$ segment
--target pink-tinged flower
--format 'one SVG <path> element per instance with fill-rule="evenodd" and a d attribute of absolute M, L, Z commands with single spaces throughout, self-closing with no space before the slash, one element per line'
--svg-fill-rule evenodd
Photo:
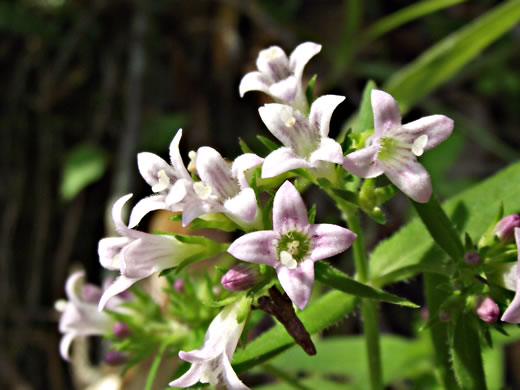
<path fill-rule="evenodd" d="M 69 352 L 70 346 L 73 340 L 78 337 L 83 336 L 105 335 L 110 333 L 115 322 L 115 320 L 103 312 L 99 312 L 97 308 L 102 292 L 100 288 L 91 284 L 83 284 L 85 276 L 84 272 L 76 272 L 68 277 L 65 288 L 68 301 L 57 301 L 56 306 L 62 313 L 59 324 L 59 330 L 63 335 L 60 344 L 60 353 L 63 359 L 70 360 Z M 124 301 L 118 297 L 113 297 L 107 304 L 108 308 L 115 310 Z"/>
<path fill-rule="evenodd" d="M 305 307 L 310 297 L 314 282 L 314 262 L 333 256 L 344 251 L 349 248 L 357 235 L 345 228 L 330 224 L 308 224 L 307 211 L 302 198 L 296 189 L 288 180 L 280 188 L 275 195 L 273 207 L 273 230 L 249 233 L 235 240 L 228 249 L 228 252 L 238 259 L 253 263 L 270 265 L 275 268 L 281 285 L 294 304 L 301 309 Z"/>
<path fill-rule="evenodd" d="M 233 291 L 243 291 L 247 290 L 252 287 L 261 280 L 261 277 L 257 266 L 250 264 L 239 263 L 235 265 L 226 272 L 221 279 L 222 287 L 228 290 Z"/>
<path fill-rule="evenodd" d="M 501 317 L 502 321 L 513 323 L 520 323 L 520 251 L 519 249 L 518 258 L 518 262 L 516 266 L 516 292 L 513 300 Z M 520 248 L 520 228 L 515 228 L 514 232 L 517 248 Z"/>
<path fill-rule="evenodd" d="M 511 214 L 513 215 L 508 215 L 499 220 L 494 229 L 494 233 L 498 236 L 501 241 L 506 242 L 512 242 L 514 239 L 514 230 L 520 226 L 520 215 L 516 214 Z"/>
<path fill-rule="evenodd" d="M 254 71 L 246 74 L 242 79 L 239 88 L 241 98 L 246 92 L 254 90 L 261 91 L 273 97 L 275 100 L 289 104 L 303 112 L 306 112 L 308 107 L 302 82 L 302 76 L 304 68 L 308 61 L 321 51 L 321 45 L 310 42 L 305 42 L 296 47 L 289 58 L 281 48 L 275 45 L 260 51 L 256 63 L 258 71 Z"/>
<path fill-rule="evenodd" d="M 432 187 L 429 175 L 422 165 L 417 161 L 417 157 L 422 155 L 426 151 L 438 145 L 450 135 L 453 129 L 453 121 L 448 117 L 441 115 L 431 115 L 406 124 L 402 125 L 400 112 L 396 100 L 386 92 L 372 89 L 371 98 L 374 116 L 374 134 L 369 144 L 364 148 L 349 154 L 344 158 L 343 166 L 347 171 L 364 178 L 373 178 L 385 173 L 389 180 L 393 183 L 404 193 L 415 201 L 422 203 L 428 202 L 432 192 Z"/>
<path fill-rule="evenodd" d="M 134 207 L 131 214 L 129 226 L 134 228 L 144 216 L 149 212 L 161 209 L 168 209 L 172 211 L 182 211 L 181 203 L 184 194 L 183 187 L 179 181 L 180 179 L 192 181 L 191 176 L 185 167 L 179 151 L 179 145 L 182 134 L 182 129 L 179 129 L 172 141 L 169 148 L 171 165 L 155 154 L 147 152 L 139 153 L 137 157 L 138 161 L 138 168 L 141 175 L 150 186 L 155 195 L 150 196 L 139 201 Z"/>
<path fill-rule="evenodd" d="M 197 150 L 195 161 L 196 171 L 201 180 L 196 182 L 192 180 L 181 180 L 183 187 L 179 190 L 182 194 L 182 222 L 184 226 L 188 224 L 194 219 L 205 214 L 217 212 L 225 213 L 228 217 L 240 226 L 250 227 L 255 224 L 255 219 L 260 216 L 254 191 L 247 183 L 246 174 L 248 170 L 263 163 L 263 158 L 252 154 L 245 154 L 238 157 L 231 166 L 219 152 L 210 147 L 202 147 Z"/>
<path fill-rule="evenodd" d="M 238 322 L 237 317 L 241 301 L 239 300 L 229 305 L 225 306 L 223 310 L 217 315 L 211 323 L 206 333 L 202 347 L 199 349 L 188 352 L 180 351 L 178 356 L 182 359 L 192 364 L 189 370 L 182 376 L 174 381 L 170 382 L 169 386 L 176 387 L 189 387 L 200 381 L 202 383 L 209 383 L 217 388 L 222 387 L 234 390 L 247 390 L 249 388 L 243 384 L 234 371 L 231 365 L 231 361 L 246 321 Z"/>
<path fill-rule="evenodd" d="M 498 320 L 500 312 L 498 305 L 494 302 L 492 298 L 486 297 L 479 301 L 478 305 L 476 309 L 476 313 L 482 321 L 490 323 L 496 322 Z"/>
<path fill-rule="evenodd" d="M 259 108 L 259 113 L 264 123 L 272 134 L 281 141 L 284 146 L 272 152 L 265 158 L 262 168 L 262 178 L 274 177 L 289 170 L 299 168 L 307 168 L 322 170 L 328 165 L 332 167 L 331 163 L 341 164 L 343 160 L 343 153 L 340 145 L 334 140 L 328 137 L 330 120 L 334 109 L 346 98 L 342 96 L 330 95 L 324 95 L 315 100 L 311 107 L 309 117 L 307 117 L 299 111 L 287 105 L 272 103 Z"/>
<path fill-rule="evenodd" d="M 165 235 L 151 234 L 131 229 L 123 222 L 121 214 L 124 204 L 133 196 L 129 193 L 116 201 L 112 209 L 112 216 L 116 229 L 123 237 L 113 237 L 101 239 L 97 247 L 101 265 L 107 269 L 120 271 L 121 275 L 106 289 L 99 302 L 99 310 L 102 310 L 109 299 L 127 289 L 136 282 L 158 272 L 178 265 L 187 258 L 204 249 L 197 245 L 180 243 L 173 236 Z"/>

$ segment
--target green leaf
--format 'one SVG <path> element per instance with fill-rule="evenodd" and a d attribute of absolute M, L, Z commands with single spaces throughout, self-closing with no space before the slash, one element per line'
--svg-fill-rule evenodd
<path fill-rule="evenodd" d="M 395 29 L 404 24 L 427 15 L 434 12 L 457 4 L 467 0 L 426 0 L 424 1 L 416 2 L 409 6 L 401 9 L 379 20 L 367 28 L 361 37 L 360 40 L 365 44 L 370 41 L 374 40 L 390 31 Z"/>
<path fill-rule="evenodd" d="M 474 242 L 485 232 L 490 223 L 495 217 L 496 211 L 503 201 L 505 213 L 510 214 L 520 211 L 518 200 L 520 196 L 520 163 L 516 163 L 504 169 L 492 177 L 476 185 L 445 202 L 443 208 L 461 236 L 466 232 L 472 237 Z M 432 242 L 428 232 L 420 220 L 417 217 L 390 238 L 380 243 L 372 253 L 369 263 L 372 283 L 379 286 L 407 278 L 420 271 L 435 272 L 443 272 L 443 259 L 447 258 L 442 250 Z"/>
<path fill-rule="evenodd" d="M 451 352 L 453 361 L 453 366 L 456 379 L 463 390 L 467 390 L 480 389 L 484 390 L 487 388 L 485 378 L 481 353 L 479 336 L 473 321 L 476 321 L 475 316 L 471 314 L 462 314 L 453 324 L 454 328 L 453 343 Z"/>
<path fill-rule="evenodd" d="M 355 280 L 346 274 L 322 261 L 315 263 L 315 276 L 317 280 L 331 287 L 349 294 L 364 298 L 369 298 L 413 308 L 418 308 L 419 306 L 406 299 L 362 283 Z"/>
<path fill-rule="evenodd" d="M 242 138 L 239 138 L 239 145 L 241 149 L 242 153 L 246 154 L 247 153 L 254 153 L 252 150 L 246 143 Z"/>
<path fill-rule="evenodd" d="M 106 155 L 102 149 L 91 145 L 84 144 L 74 147 L 67 156 L 65 160 L 60 190 L 61 195 L 63 199 L 68 200 L 72 199 L 87 186 L 100 179 L 103 175 L 106 169 L 107 161 Z"/>
<path fill-rule="evenodd" d="M 241 228 L 222 213 L 209 213 L 197 218 L 196 218 L 191 222 L 189 226 L 190 230 L 205 229 L 216 229 L 227 232 L 232 232 Z"/>
<path fill-rule="evenodd" d="M 369 80 L 365 86 L 362 97 L 361 105 L 359 109 L 359 113 L 354 125 L 352 129 L 354 133 L 361 133 L 365 131 L 370 130 L 374 128 L 373 113 L 371 101 L 371 91 L 377 87 L 375 81 Z"/>
<path fill-rule="evenodd" d="M 520 1 L 512 0 L 501 4 L 469 24 L 445 38 L 426 51 L 417 59 L 397 73 L 384 85 L 383 89 L 392 95 L 398 102 L 403 115 L 416 103 L 450 78 L 466 64 L 478 55 L 489 45 L 517 24 L 520 19 Z"/>
<path fill-rule="evenodd" d="M 266 137 L 259 135 L 257 135 L 257 139 L 266 147 L 269 153 L 270 153 L 279 148 L 279 145 L 273 141 Z"/>
<path fill-rule="evenodd" d="M 349 313 L 354 309 L 355 304 L 355 300 L 353 296 L 345 294 L 339 291 L 331 291 L 309 304 L 298 316 L 304 325 L 307 331 L 311 334 L 319 332 L 343 319 Z M 233 364 L 236 371 L 238 372 L 246 370 L 253 366 L 264 362 L 275 356 L 289 347 L 295 342 L 280 323 L 276 323 L 276 325 L 249 343 L 244 349 L 236 351 L 233 358 Z"/>
<path fill-rule="evenodd" d="M 317 74 L 314 74 L 310 80 L 307 87 L 305 92 L 308 105 L 311 106 L 313 101 L 314 91 L 314 89 L 317 77 Z"/>

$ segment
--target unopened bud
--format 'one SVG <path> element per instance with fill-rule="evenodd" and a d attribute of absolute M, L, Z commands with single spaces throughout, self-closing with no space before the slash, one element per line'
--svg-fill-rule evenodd
<path fill-rule="evenodd" d="M 110 350 L 105 353 L 104 358 L 105 363 L 109 365 L 114 366 L 124 364 L 127 360 L 127 358 L 125 354 L 119 351 L 114 350 Z"/>
<path fill-rule="evenodd" d="M 512 214 L 504 217 L 499 221 L 495 227 L 494 232 L 499 238 L 503 242 L 514 242 L 514 229 L 520 227 L 520 215 L 516 214 Z"/>
<path fill-rule="evenodd" d="M 174 281 L 173 286 L 174 290 L 179 293 L 183 293 L 184 291 L 184 280 L 182 279 L 178 279 Z"/>
<path fill-rule="evenodd" d="M 469 251 L 464 254 L 464 260 L 467 264 L 472 265 L 477 265 L 480 263 L 481 259 L 479 253 L 475 251 Z"/>
<path fill-rule="evenodd" d="M 129 337 L 131 333 L 131 331 L 126 323 L 122 322 L 117 322 L 114 324 L 113 331 L 114 335 L 119 338 L 122 339 Z"/>
<path fill-rule="evenodd" d="M 476 309 L 477 314 L 482 321 L 490 323 L 495 322 L 499 319 L 500 311 L 498 305 L 490 297 L 486 297 L 481 299 Z"/>
<path fill-rule="evenodd" d="M 82 293 L 82 297 L 85 302 L 97 305 L 101 299 L 102 293 L 101 289 L 91 284 L 87 284 L 83 285 Z"/>
<path fill-rule="evenodd" d="M 221 283 L 224 288 L 231 291 L 243 291 L 248 289 L 256 284 L 259 280 L 259 275 L 257 267 L 253 265 L 247 264 L 237 264 L 230 269 L 222 278 Z"/>

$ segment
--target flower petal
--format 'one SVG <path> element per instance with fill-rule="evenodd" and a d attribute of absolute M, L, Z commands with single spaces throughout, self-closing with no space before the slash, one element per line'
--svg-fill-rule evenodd
<path fill-rule="evenodd" d="M 150 212 L 161 209 L 167 209 L 165 202 L 166 196 L 164 195 L 153 195 L 148 197 L 141 199 L 133 208 L 130 214 L 129 223 L 129 228 L 132 228 L 138 225 L 142 218 Z"/>
<path fill-rule="evenodd" d="M 311 58 L 320 52 L 321 48 L 321 45 L 311 42 L 304 42 L 296 47 L 291 54 L 289 60 L 289 65 L 294 74 L 300 82 L 304 68 Z"/>
<path fill-rule="evenodd" d="M 183 131 L 179 129 L 170 144 L 169 151 L 171 163 L 174 169 L 177 179 L 181 179 L 182 178 L 187 180 L 191 180 L 191 176 L 187 170 L 185 166 L 179 151 L 179 146 Z"/>
<path fill-rule="evenodd" d="M 443 115 L 430 115 L 409 123 L 402 125 L 403 134 L 406 134 L 411 143 L 421 135 L 427 135 L 427 143 L 423 150 L 426 151 L 438 145 L 451 135 L 454 124 L 453 120 Z"/>
<path fill-rule="evenodd" d="M 432 187 L 430 177 L 428 173 L 422 165 L 416 161 L 411 160 L 404 164 L 388 166 L 387 164 L 380 164 L 384 166 L 386 177 L 404 193 L 413 200 L 420 203 L 424 203 L 428 202 L 432 193 Z"/>
<path fill-rule="evenodd" d="M 267 77 L 263 74 L 257 71 L 253 71 L 246 74 L 242 79 L 239 86 L 239 91 L 240 97 L 243 97 L 246 92 L 251 91 L 261 91 L 268 94 L 269 92 L 269 86 Z"/>
<path fill-rule="evenodd" d="M 371 93 L 371 100 L 374 117 L 374 140 L 375 140 L 383 136 L 385 132 L 401 125 L 401 114 L 396 100 L 389 94 L 383 91 L 374 89 Z"/>
<path fill-rule="evenodd" d="M 61 357 L 66 361 L 70 361 L 70 346 L 72 342 L 78 335 L 76 332 L 67 332 L 61 337 L 59 348 Z"/>
<path fill-rule="evenodd" d="M 269 78 L 271 83 L 284 79 L 290 75 L 289 61 L 283 49 L 277 46 L 271 46 L 271 47 L 261 50 L 258 55 L 256 63 L 258 70 Z"/>
<path fill-rule="evenodd" d="M 309 118 L 310 126 L 319 129 L 319 134 L 323 137 L 327 137 L 329 133 L 329 127 L 331 118 L 333 113 L 337 106 L 345 100 L 345 96 L 331 95 L 324 95 L 315 100 L 312 104 L 310 111 Z"/>
<path fill-rule="evenodd" d="M 124 276 L 119 276 L 121 277 L 116 278 L 114 282 L 105 290 L 102 296 L 98 305 L 98 310 L 101 312 L 106 305 L 109 299 L 117 295 L 126 290 L 135 283 L 140 280 L 139 278 L 131 279 L 133 278 L 128 278 Z"/>
<path fill-rule="evenodd" d="M 233 177 L 237 178 L 238 181 L 241 188 L 249 188 L 249 184 L 246 177 L 246 172 L 249 170 L 262 164 L 265 158 L 260 157 L 253 153 L 246 153 L 237 157 L 234 161 L 231 168 Z"/>
<path fill-rule="evenodd" d="M 204 201 L 199 199 L 195 197 L 186 203 L 183 208 L 182 213 L 182 226 L 186 226 L 192 221 L 196 218 L 202 215 L 215 212 L 226 212 L 227 210 L 220 204 L 214 201 Z"/>
<path fill-rule="evenodd" d="M 212 193 L 222 200 L 234 197 L 240 190 L 238 183 L 231 175 L 231 169 L 228 163 L 223 158 L 219 152 L 210 147 L 200 147 L 197 152 L 196 163 L 197 172 L 204 183 L 212 188 Z"/>
<path fill-rule="evenodd" d="M 506 322 L 513 323 L 520 323 L 520 260 L 520 249 L 518 249 L 518 260 L 516 270 L 516 292 L 513 300 L 501 317 L 501 320 Z M 517 248 L 520 248 L 520 228 L 515 228 L 514 232 Z"/>
<path fill-rule="evenodd" d="M 116 229 L 120 235 L 132 238 L 137 238 L 141 237 L 147 233 L 142 232 L 132 229 L 128 228 L 126 224 L 122 221 L 122 210 L 125 204 L 134 194 L 128 194 L 123 196 L 117 200 L 114 204 L 112 208 L 112 218 Z"/>
<path fill-rule="evenodd" d="M 384 170 L 377 160 L 378 148 L 379 148 L 377 144 L 375 144 L 348 154 L 343 158 L 343 168 L 354 175 L 364 178 L 371 178 L 376 177 L 382 174 Z"/>
<path fill-rule="evenodd" d="M 269 90 L 268 89 L 269 94 L 275 98 L 285 102 L 293 102 L 297 94 L 298 90 L 298 81 L 295 76 L 291 76 L 270 85 Z"/>
<path fill-rule="evenodd" d="M 291 182 L 285 181 L 275 194 L 273 205 L 273 227 L 274 231 L 283 233 L 298 228 L 305 228 L 309 226 L 306 207 L 301 196 L 298 191 Z"/>
<path fill-rule="evenodd" d="M 120 254 L 122 249 L 132 241 L 127 237 L 108 237 L 100 240 L 98 244 L 98 252 L 100 263 L 103 267 L 109 270 L 120 270 Z"/>
<path fill-rule="evenodd" d="M 190 177 L 190 180 L 183 179 L 179 179 L 171 188 L 167 196 L 166 195 L 165 203 L 168 210 L 173 211 L 182 211 L 183 208 L 182 204 L 183 200 L 184 202 L 189 195 L 196 196 L 193 192 L 193 185 L 194 181 Z"/>
<path fill-rule="evenodd" d="M 250 388 L 245 385 L 239 378 L 233 369 L 230 362 L 228 358 L 224 355 L 221 360 L 222 378 L 225 385 L 227 389 L 240 390 L 250 390 Z"/>
<path fill-rule="evenodd" d="M 172 166 L 163 159 L 157 155 L 152 153 L 146 152 L 142 152 L 137 155 L 138 167 L 140 173 L 144 180 L 152 187 L 153 187 L 159 184 L 159 172 L 163 170 L 172 185 L 177 179 L 175 172 Z"/>
<path fill-rule="evenodd" d="M 312 242 L 311 251 L 308 255 L 312 261 L 320 260 L 331 257 L 344 251 L 350 247 L 357 236 L 356 234 L 349 230 L 340 226 L 329 224 L 314 224 L 310 226 L 308 233 Z"/>
<path fill-rule="evenodd" d="M 183 375 L 179 378 L 169 383 L 169 387 L 188 387 L 192 386 L 200 380 L 202 369 L 202 364 L 192 364 L 189 370 Z"/>
<path fill-rule="evenodd" d="M 276 242 L 278 239 L 278 234 L 271 230 L 267 231 L 258 231 L 246 234 L 235 240 L 226 251 L 238 259 L 252 263 L 274 266 L 278 261 L 276 254 Z"/>
<path fill-rule="evenodd" d="M 309 160 L 314 167 L 314 163 L 318 161 L 327 161 L 332 163 L 343 164 L 343 154 L 342 150 L 341 145 L 334 140 L 327 137 L 321 139 L 319 148 L 317 149 L 310 155 Z"/>
<path fill-rule="evenodd" d="M 295 154 L 291 148 L 287 147 L 282 147 L 270 153 L 265 159 L 262 167 L 261 178 L 271 178 L 293 169 L 300 168 L 312 168 L 311 164 L 303 158 Z"/>
<path fill-rule="evenodd" d="M 275 267 L 280 284 L 291 300 L 299 309 L 303 309 L 306 306 L 311 295 L 314 283 L 314 262 L 309 259 L 303 261 L 294 269 L 290 269 L 280 264 Z"/>
<path fill-rule="evenodd" d="M 244 220 L 250 222 L 254 220 L 257 213 L 258 207 L 256 198 L 254 190 L 250 188 L 246 188 L 242 190 L 234 197 L 225 201 L 224 203 L 224 207 L 227 211 L 227 212 L 236 217 Z"/>

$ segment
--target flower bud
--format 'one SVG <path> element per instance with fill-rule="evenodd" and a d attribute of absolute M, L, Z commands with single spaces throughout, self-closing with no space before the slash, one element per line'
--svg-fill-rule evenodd
<path fill-rule="evenodd" d="M 85 284 L 82 288 L 82 297 L 85 302 L 98 305 L 102 295 L 102 292 L 98 287 L 91 284 Z"/>
<path fill-rule="evenodd" d="M 231 291 L 243 291 L 248 289 L 254 285 L 260 280 L 259 275 L 257 267 L 253 265 L 249 264 L 237 264 L 230 269 L 222 278 L 221 283 L 224 288 Z"/>
<path fill-rule="evenodd" d="M 110 350 L 105 353 L 104 358 L 105 363 L 112 366 L 120 365 L 126 362 L 127 358 L 125 354 L 119 351 L 114 350 Z"/>
<path fill-rule="evenodd" d="M 495 227 L 494 232 L 499 238 L 503 242 L 514 242 L 514 229 L 520 227 L 520 215 L 516 214 L 512 214 L 504 217 L 499 221 Z"/>
<path fill-rule="evenodd" d="M 129 337 L 131 333 L 131 331 L 126 323 L 122 322 L 117 322 L 114 324 L 113 331 L 114 335 L 119 338 L 122 339 Z"/>
<path fill-rule="evenodd" d="M 482 321 L 490 323 L 495 322 L 499 319 L 500 311 L 498 305 L 490 297 L 486 297 L 481 299 L 478 304 L 476 309 L 476 313 Z"/>
<path fill-rule="evenodd" d="M 183 293 L 184 291 L 184 280 L 182 279 L 178 279 L 174 281 L 173 286 L 174 290 L 179 293 Z"/>
<path fill-rule="evenodd" d="M 480 263 L 481 259 L 479 253 L 475 251 L 469 251 L 464 254 L 464 260 L 467 264 L 472 265 L 477 265 Z"/>

